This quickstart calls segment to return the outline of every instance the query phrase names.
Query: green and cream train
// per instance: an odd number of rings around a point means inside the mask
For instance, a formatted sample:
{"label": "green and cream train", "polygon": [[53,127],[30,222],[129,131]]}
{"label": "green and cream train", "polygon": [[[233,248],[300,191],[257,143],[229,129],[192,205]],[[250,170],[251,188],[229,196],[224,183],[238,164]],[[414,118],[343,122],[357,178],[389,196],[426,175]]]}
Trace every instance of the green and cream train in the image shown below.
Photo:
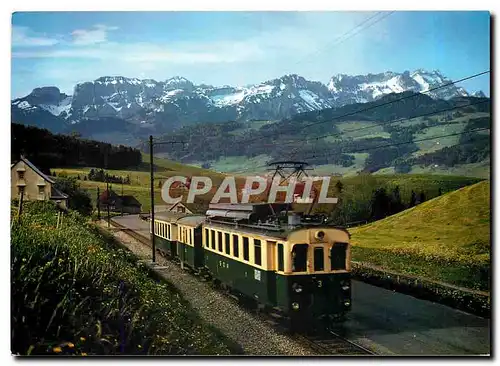
{"label": "green and cream train", "polygon": [[343,319],[351,307],[350,252],[349,235],[346,230],[319,223],[306,222],[297,214],[286,211],[285,205],[275,204],[242,204],[238,205],[219,204],[211,205],[205,216],[171,213],[155,213],[154,238],[157,250],[168,256],[178,258],[182,266],[210,276],[238,295],[287,314],[294,327],[314,323],[325,324]]}

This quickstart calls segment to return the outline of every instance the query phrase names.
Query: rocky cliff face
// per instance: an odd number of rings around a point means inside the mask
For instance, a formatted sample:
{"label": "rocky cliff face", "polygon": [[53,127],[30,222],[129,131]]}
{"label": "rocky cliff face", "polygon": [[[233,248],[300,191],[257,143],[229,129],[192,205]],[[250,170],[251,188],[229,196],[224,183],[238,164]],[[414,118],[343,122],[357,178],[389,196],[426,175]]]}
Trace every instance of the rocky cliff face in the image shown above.
{"label": "rocky cliff face", "polygon": [[[196,85],[187,79],[178,76],[162,81],[147,79],[128,78],[120,76],[106,76],[76,85],[72,96],[65,95],[56,87],[35,88],[28,96],[12,100],[13,122],[34,123],[40,126],[47,125],[44,121],[49,118],[51,129],[59,123],[63,126],[77,125],[87,120],[106,119],[121,120],[125,123],[135,125],[139,128],[147,127],[148,131],[164,132],[190,123],[203,122],[221,122],[233,120],[283,119],[299,113],[341,106],[346,104],[370,102],[390,93],[400,93],[406,91],[423,92],[451,81],[438,71],[427,71],[420,69],[413,72],[396,73],[392,72],[353,76],[341,74],[332,77],[327,85],[314,81],[310,81],[298,75],[288,75],[258,84],[241,87],[231,86],[216,87],[208,85]],[[459,96],[470,96],[463,88],[452,85],[427,94],[434,98],[447,99]],[[483,92],[476,92],[474,96],[484,96]]]}

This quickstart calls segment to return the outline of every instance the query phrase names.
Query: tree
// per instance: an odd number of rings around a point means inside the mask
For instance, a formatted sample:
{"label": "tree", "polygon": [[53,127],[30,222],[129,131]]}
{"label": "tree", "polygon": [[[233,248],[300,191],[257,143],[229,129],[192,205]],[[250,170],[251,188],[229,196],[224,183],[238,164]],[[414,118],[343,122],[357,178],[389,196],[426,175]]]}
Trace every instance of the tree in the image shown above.
{"label": "tree", "polygon": [[399,186],[397,186],[393,189],[390,206],[390,210],[391,214],[394,214],[399,212],[403,210],[404,208],[401,198]]}
{"label": "tree", "polygon": [[385,188],[379,188],[373,192],[371,203],[371,220],[378,220],[386,217],[390,212],[390,198],[387,194]]}
{"label": "tree", "polygon": [[416,195],[414,191],[412,189],[411,194],[409,206],[410,207],[414,207],[416,204]]}
{"label": "tree", "polygon": [[343,188],[343,184],[339,179],[335,185],[336,188],[339,194],[342,192]]}
{"label": "tree", "polygon": [[425,192],[421,191],[419,199],[420,203],[423,203],[424,202],[426,198],[424,193]]}
{"label": "tree", "polygon": [[92,206],[90,197],[87,191],[82,190],[75,177],[59,177],[56,181],[55,188],[65,193],[69,196],[68,203],[69,208],[77,211],[84,215],[90,215],[92,211]]}

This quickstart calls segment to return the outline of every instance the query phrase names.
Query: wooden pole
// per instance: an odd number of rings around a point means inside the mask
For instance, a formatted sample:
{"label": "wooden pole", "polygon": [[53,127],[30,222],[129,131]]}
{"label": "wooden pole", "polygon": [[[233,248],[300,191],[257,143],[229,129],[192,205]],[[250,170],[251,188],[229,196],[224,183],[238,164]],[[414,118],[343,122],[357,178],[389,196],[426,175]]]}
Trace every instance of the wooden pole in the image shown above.
{"label": "wooden pole", "polygon": [[100,190],[98,186],[97,189],[97,213],[98,217],[97,215],[99,221],[101,220],[100,211]]}
{"label": "wooden pole", "polygon": [[20,197],[18,211],[18,219],[20,220],[22,214],[22,210],[24,195],[24,186],[20,193]]}
{"label": "wooden pole", "polygon": [[155,263],[155,256],[156,252],[154,236],[154,221],[155,217],[154,206],[154,182],[153,159],[153,137],[151,134],[149,138],[150,156],[150,184],[151,206],[151,238],[150,236],[152,251],[152,262]]}

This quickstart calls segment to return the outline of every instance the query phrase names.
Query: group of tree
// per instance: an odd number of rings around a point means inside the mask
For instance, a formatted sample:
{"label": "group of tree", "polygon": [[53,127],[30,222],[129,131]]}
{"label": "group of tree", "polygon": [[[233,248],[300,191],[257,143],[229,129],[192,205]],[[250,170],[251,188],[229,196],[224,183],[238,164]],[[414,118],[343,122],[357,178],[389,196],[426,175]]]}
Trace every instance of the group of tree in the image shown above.
{"label": "group of tree", "polygon": [[55,181],[55,187],[62,192],[67,194],[69,196],[68,201],[68,208],[79,212],[84,215],[90,215],[93,209],[90,196],[87,191],[82,189],[78,183],[76,177],[57,177]]}
{"label": "group of tree", "polygon": [[53,134],[47,130],[19,124],[11,123],[11,161],[15,161],[22,154],[25,156],[44,172],[48,173],[50,168],[59,167],[64,167],[93,166],[111,169],[124,169],[139,166],[142,162],[142,156],[140,150],[121,145],[117,146],[102,142],[90,140],[81,139],[76,136]]}
{"label": "group of tree", "polygon": [[130,178],[128,175],[124,177],[120,176],[111,175],[107,173],[102,169],[94,169],[92,168],[89,173],[88,176],[88,180],[92,181],[105,182],[123,184],[130,184]]}

